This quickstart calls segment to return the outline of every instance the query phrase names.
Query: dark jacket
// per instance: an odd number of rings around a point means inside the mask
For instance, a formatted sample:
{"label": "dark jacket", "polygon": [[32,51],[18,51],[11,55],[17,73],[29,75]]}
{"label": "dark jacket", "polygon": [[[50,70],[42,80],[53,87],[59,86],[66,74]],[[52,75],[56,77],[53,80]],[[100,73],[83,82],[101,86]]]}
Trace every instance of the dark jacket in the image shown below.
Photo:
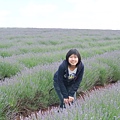
{"label": "dark jacket", "polygon": [[[66,60],[64,60],[59,67],[58,70],[54,75],[54,81],[57,82],[60,88],[62,94],[64,98],[69,98],[67,97],[71,96],[73,97],[75,92],[76,92],[79,87],[80,83],[81,83],[84,71],[84,66],[82,62],[81,61],[79,65],[78,63],[76,75],[74,79],[70,80],[68,78],[68,73],[69,75],[68,70],[68,64]],[[68,90],[67,88],[69,88],[69,92]]]}

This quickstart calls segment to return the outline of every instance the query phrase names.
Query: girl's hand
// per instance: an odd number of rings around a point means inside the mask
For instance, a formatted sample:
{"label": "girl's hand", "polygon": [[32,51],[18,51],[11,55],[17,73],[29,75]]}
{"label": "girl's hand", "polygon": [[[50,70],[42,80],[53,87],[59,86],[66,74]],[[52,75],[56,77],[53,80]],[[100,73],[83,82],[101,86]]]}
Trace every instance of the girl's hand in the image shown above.
{"label": "girl's hand", "polygon": [[69,103],[69,99],[64,99],[64,103],[67,104]]}
{"label": "girl's hand", "polygon": [[69,96],[69,102],[73,102],[74,101],[74,97]]}

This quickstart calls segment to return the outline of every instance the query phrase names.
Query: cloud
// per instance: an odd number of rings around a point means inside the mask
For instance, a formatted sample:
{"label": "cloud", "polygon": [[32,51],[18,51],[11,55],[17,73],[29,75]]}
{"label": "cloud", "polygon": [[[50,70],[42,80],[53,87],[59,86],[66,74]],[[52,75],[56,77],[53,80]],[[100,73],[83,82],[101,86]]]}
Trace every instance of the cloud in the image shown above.
{"label": "cloud", "polygon": [[3,17],[9,14],[9,11],[3,10],[0,11],[0,16],[4,16]]}
{"label": "cloud", "polygon": [[6,21],[7,17],[10,13],[9,11],[5,10],[0,10],[0,23],[4,23]]}
{"label": "cloud", "polygon": [[31,17],[35,17],[43,15],[43,16],[46,15],[47,15],[55,11],[56,10],[56,6],[53,4],[41,4],[33,3],[29,3],[28,5],[21,9],[20,8],[20,12],[21,16]]}
{"label": "cloud", "polygon": [[33,27],[52,28],[73,28],[92,29],[90,28],[97,29],[119,29],[120,27],[119,23],[120,19],[119,14],[120,9],[119,4],[119,0],[61,0],[63,1],[55,2],[57,1],[53,2],[40,2],[36,1],[26,2],[24,4],[20,2],[20,4],[14,8],[14,6],[11,10],[9,7],[9,11],[0,11],[0,23],[4,26],[11,27]]}
{"label": "cloud", "polygon": [[[106,29],[104,28],[108,29],[112,29],[110,28],[116,29],[120,28],[119,22],[120,20],[119,13],[120,9],[119,4],[119,0],[66,0],[69,2],[73,4],[74,8],[74,9],[71,13],[71,14],[69,13],[68,17],[69,19],[69,23],[70,21],[72,25],[73,24],[74,27],[81,28],[88,28],[88,29],[90,28],[103,29],[101,28]],[[68,14],[64,15],[64,16],[68,16],[67,15]],[[73,20],[74,22],[74,23],[72,22]],[[71,15],[72,17],[69,16]]]}
{"label": "cloud", "polygon": [[52,24],[48,23],[49,20],[49,22],[53,21],[50,19],[52,19],[52,15],[55,14],[56,9],[57,11],[57,6],[53,4],[40,4],[40,3],[38,4],[34,2],[30,3],[29,3],[25,6],[20,8],[19,11],[19,16],[16,17],[16,21],[14,22],[14,26],[23,27],[34,27],[38,28],[43,27],[48,27],[46,26],[50,27],[48,26]]}

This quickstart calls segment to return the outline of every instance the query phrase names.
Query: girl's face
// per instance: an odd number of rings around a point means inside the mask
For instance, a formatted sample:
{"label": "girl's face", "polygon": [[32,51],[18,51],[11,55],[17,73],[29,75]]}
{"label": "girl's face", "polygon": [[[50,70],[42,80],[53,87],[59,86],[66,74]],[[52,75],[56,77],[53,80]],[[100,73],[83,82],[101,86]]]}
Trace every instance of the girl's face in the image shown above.
{"label": "girl's face", "polygon": [[78,64],[78,59],[77,55],[73,54],[68,58],[68,62],[71,64],[69,65],[76,66],[77,62]]}

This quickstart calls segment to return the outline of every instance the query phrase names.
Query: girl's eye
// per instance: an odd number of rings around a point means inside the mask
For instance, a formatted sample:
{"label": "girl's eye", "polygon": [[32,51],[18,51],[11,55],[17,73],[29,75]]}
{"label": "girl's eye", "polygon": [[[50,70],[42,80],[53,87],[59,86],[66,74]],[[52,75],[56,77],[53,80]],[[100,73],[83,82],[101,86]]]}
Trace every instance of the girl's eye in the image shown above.
{"label": "girl's eye", "polygon": [[72,55],[68,58],[78,58],[76,55]]}
{"label": "girl's eye", "polygon": [[74,56],[74,58],[77,58],[77,56]]}

